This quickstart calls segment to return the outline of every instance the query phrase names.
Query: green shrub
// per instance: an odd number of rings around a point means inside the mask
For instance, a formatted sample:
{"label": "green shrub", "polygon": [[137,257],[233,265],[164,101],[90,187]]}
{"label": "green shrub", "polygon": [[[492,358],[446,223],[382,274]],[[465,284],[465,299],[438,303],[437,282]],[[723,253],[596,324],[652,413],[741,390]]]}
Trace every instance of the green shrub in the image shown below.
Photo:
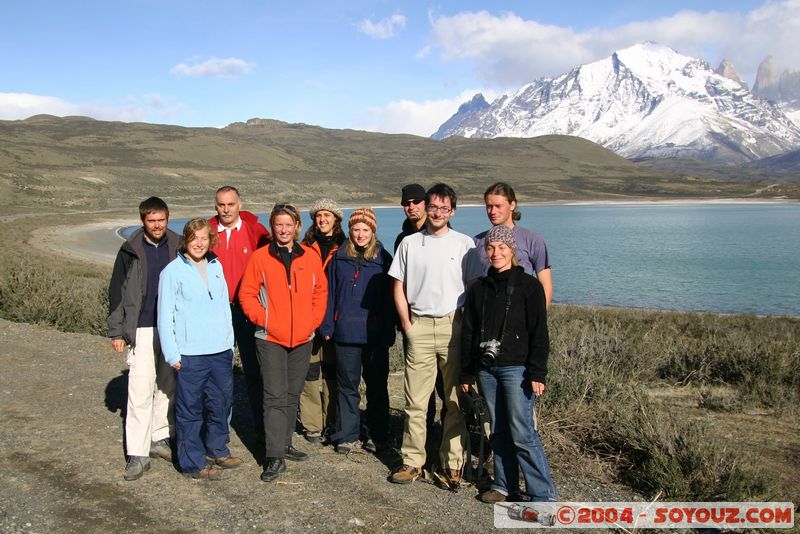
{"label": "green shrub", "polygon": [[16,257],[3,257],[0,272],[0,316],[13,321],[52,325],[61,330],[73,332],[86,332],[98,335],[107,335],[107,282],[100,273],[93,273],[90,269],[72,268],[59,261],[53,261],[49,264],[32,254],[23,260]]}

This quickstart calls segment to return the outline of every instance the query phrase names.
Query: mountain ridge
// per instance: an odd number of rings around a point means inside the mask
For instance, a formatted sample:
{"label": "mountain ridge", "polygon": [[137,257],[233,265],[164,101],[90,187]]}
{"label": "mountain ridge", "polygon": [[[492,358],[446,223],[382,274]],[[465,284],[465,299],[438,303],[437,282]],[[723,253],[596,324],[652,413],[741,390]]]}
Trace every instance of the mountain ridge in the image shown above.
{"label": "mountain ridge", "polygon": [[714,162],[741,163],[786,152],[800,146],[800,128],[784,115],[778,106],[753,95],[738,81],[716,73],[705,61],[680,54],[671,48],[648,42],[617,51],[605,59],[575,67],[567,73],[551,78],[543,78],[524,85],[514,93],[499,97],[488,107],[460,117],[457,125],[434,135],[435,140],[457,135],[470,138],[527,137],[546,134],[575,135],[589,139],[627,158],[692,157]]}

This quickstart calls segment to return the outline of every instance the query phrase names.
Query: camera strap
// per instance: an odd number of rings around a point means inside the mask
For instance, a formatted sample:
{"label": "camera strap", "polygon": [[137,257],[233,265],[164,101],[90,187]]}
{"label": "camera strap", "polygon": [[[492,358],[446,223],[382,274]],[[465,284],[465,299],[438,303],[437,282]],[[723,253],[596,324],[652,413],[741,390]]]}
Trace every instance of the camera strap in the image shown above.
{"label": "camera strap", "polygon": [[[500,331],[500,338],[498,341],[502,344],[506,331],[506,322],[511,303],[511,299],[514,289],[511,283],[512,277],[510,274],[505,292],[506,296],[505,306]],[[480,340],[482,342],[489,341],[485,339],[486,307],[488,296],[488,291],[484,293],[482,301],[482,310],[481,333]]]}

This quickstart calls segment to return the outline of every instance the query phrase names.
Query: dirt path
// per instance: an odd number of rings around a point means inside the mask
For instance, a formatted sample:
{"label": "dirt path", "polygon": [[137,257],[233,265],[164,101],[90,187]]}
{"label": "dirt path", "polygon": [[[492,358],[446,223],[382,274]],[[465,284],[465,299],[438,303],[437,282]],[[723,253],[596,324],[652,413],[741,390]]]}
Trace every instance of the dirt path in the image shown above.
{"label": "dirt path", "polygon": [[[125,403],[126,381],[123,358],[111,352],[106,339],[84,334],[65,334],[52,329],[0,320],[0,445],[5,454],[0,455],[0,531],[7,532],[303,532],[307,531],[328,532],[484,532],[493,528],[492,508],[477,501],[474,488],[465,488],[454,495],[421,480],[407,487],[387,483],[388,469],[379,459],[360,450],[343,457],[328,447],[311,446],[296,436],[295,444],[311,453],[310,461],[292,465],[278,483],[265,484],[259,480],[261,470],[247,445],[250,424],[239,416],[234,417],[231,447],[234,454],[244,457],[246,464],[219,482],[199,482],[183,478],[172,465],[159,459],[140,481],[125,482],[121,475],[124,466],[121,411]],[[556,472],[556,481],[564,500],[626,500],[630,493],[586,480],[570,480]],[[245,406],[244,399],[237,398],[235,412]]]}

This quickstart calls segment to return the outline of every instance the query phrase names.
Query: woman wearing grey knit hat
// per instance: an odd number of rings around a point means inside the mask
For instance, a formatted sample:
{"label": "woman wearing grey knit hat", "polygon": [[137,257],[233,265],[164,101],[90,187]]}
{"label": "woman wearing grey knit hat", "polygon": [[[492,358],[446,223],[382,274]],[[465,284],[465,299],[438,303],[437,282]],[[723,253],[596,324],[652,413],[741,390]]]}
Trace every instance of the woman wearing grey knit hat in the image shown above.
{"label": "woman wearing grey knit hat", "polygon": [[[334,347],[332,341],[325,341],[321,335],[316,335],[314,341],[309,370],[300,399],[299,409],[301,423],[305,431],[305,437],[310,443],[321,443],[324,430],[332,428],[335,416],[336,382],[336,369]],[[312,204],[309,211],[312,223],[302,243],[319,255],[324,268],[345,239],[342,227],[343,212],[334,199],[322,198]]]}
{"label": "woman wearing grey knit hat", "polygon": [[518,500],[521,492],[519,474],[521,469],[525,484],[525,501],[556,501],[557,493],[533,417],[536,398],[544,394],[548,367],[549,343],[545,291],[539,280],[526,274],[517,259],[517,243],[514,229],[504,225],[495,225],[485,235],[485,253],[491,265],[486,276],[479,278],[467,294],[462,325],[460,382],[464,393],[468,393],[477,381],[481,395],[485,398],[491,420],[490,444],[494,455],[494,480],[491,488],[481,494],[480,499],[486,503]]}

